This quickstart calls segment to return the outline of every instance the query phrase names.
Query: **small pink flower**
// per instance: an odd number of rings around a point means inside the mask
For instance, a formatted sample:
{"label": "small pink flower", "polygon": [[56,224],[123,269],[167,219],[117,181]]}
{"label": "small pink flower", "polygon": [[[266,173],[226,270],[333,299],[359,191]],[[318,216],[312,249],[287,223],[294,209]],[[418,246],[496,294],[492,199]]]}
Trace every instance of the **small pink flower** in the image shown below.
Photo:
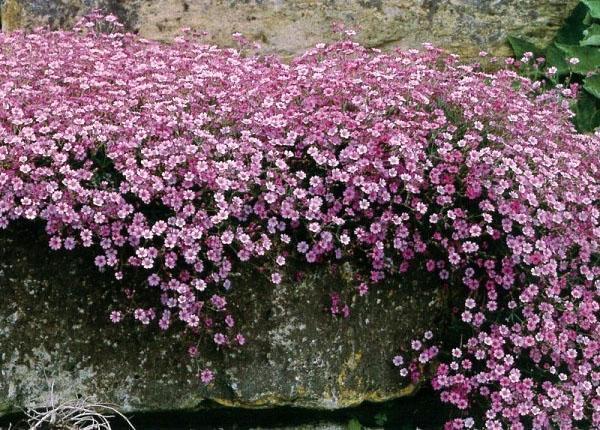
{"label": "small pink flower", "polygon": [[62,241],[60,237],[55,236],[50,239],[50,243],[49,244],[51,249],[56,250],[60,249],[62,246]]}
{"label": "small pink flower", "polygon": [[219,345],[223,345],[227,343],[227,338],[224,334],[220,333],[216,333],[213,338],[215,344]]}
{"label": "small pink flower", "polygon": [[271,281],[276,285],[281,283],[282,279],[281,275],[278,273],[273,273],[271,276]]}
{"label": "small pink flower", "polygon": [[200,379],[203,384],[208,385],[214,380],[214,374],[211,370],[207,369],[203,369],[200,374]]}
{"label": "small pink flower", "polygon": [[227,304],[227,302],[225,298],[216,294],[211,297],[211,302],[216,309],[220,310],[224,309]]}
{"label": "small pink flower", "polygon": [[360,296],[363,296],[367,294],[369,289],[367,284],[363,282],[358,287],[358,292]]}
{"label": "small pink flower", "polygon": [[199,352],[197,346],[193,345],[188,348],[188,355],[192,358],[194,358],[198,356]]}
{"label": "small pink flower", "polygon": [[241,334],[237,334],[235,338],[236,338],[237,343],[241,346],[245,344],[246,342],[246,341],[245,337]]}
{"label": "small pink flower", "polygon": [[411,340],[411,348],[416,351],[418,351],[422,348],[422,344],[421,341],[417,340],[413,340],[412,342]]}
{"label": "small pink flower", "polygon": [[110,315],[110,318],[111,322],[116,323],[120,322],[121,321],[123,317],[121,312],[119,311],[112,311]]}

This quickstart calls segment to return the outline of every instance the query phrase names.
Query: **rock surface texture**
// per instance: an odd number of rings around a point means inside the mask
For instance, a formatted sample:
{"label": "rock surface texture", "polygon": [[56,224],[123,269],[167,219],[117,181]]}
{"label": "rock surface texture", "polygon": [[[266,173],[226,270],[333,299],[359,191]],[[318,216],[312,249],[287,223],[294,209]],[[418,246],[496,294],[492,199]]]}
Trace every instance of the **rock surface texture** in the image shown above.
{"label": "rock surface texture", "polygon": [[128,28],[147,38],[168,40],[178,34],[180,28],[185,27],[208,31],[208,41],[221,45],[231,45],[231,33],[239,32],[260,43],[264,52],[289,56],[297,54],[317,43],[333,40],[335,36],[331,31],[332,22],[342,22],[358,31],[357,39],[366,46],[383,48],[419,46],[422,42],[430,42],[467,57],[475,57],[481,49],[497,55],[511,55],[505,40],[508,34],[515,34],[527,37],[541,44],[549,39],[578,1],[574,0],[242,0],[0,0],[2,29],[11,30],[48,24],[53,27],[69,27],[77,17],[94,8],[100,8],[117,14]]}
{"label": "rock surface texture", "polygon": [[330,409],[356,405],[364,401],[381,401],[411,394],[414,387],[404,385],[390,361],[394,354],[434,323],[436,314],[431,283],[406,279],[401,285],[390,283],[360,299],[349,319],[336,319],[326,312],[329,291],[342,285],[346,275],[316,272],[294,285],[274,286],[256,274],[240,278],[228,296],[238,309],[237,319],[249,343],[238,350],[217,351],[213,346],[201,348],[203,364],[215,368],[217,375],[215,383],[207,387],[198,383],[196,363],[186,356],[188,341],[176,330],[161,332],[155,327],[129,323],[113,326],[108,320],[108,311],[122,295],[122,286],[93,268],[91,252],[50,252],[41,229],[24,225],[0,234],[0,414],[23,406],[48,404],[51,384],[57,397],[67,399],[77,396],[93,396],[116,404],[127,410],[193,410],[207,403],[243,407],[293,406]]}

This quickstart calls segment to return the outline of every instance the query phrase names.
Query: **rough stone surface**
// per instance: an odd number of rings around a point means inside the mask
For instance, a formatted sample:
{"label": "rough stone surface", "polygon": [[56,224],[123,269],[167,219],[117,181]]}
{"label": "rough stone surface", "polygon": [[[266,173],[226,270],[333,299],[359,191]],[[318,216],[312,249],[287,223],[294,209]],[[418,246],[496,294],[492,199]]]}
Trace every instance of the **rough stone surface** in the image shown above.
{"label": "rough stone surface", "polygon": [[79,16],[96,7],[114,12],[133,30],[145,37],[168,40],[178,33],[180,28],[189,27],[209,32],[208,40],[219,45],[230,45],[232,32],[240,32],[263,45],[263,52],[272,52],[288,56],[296,54],[317,43],[332,40],[331,23],[342,22],[358,30],[358,40],[369,47],[415,47],[424,42],[431,42],[467,57],[475,57],[480,50],[485,49],[497,55],[510,55],[511,51],[506,44],[506,35],[515,34],[528,37],[539,43],[547,42],[579,0],[227,0],[4,0],[1,12],[2,29],[7,30],[48,24],[54,27],[68,27]]}
{"label": "rough stone surface", "polygon": [[437,314],[432,283],[406,278],[401,283],[391,282],[362,298],[348,320],[336,319],[324,312],[329,292],[342,287],[348,276],[341,270],[337,274],[315,271],[301,282],[274,287],[264,276],[257,273],[243,275],[234,282],[229,301],[236,306],[237,319],[248,338],[248,345],[236,351],[217,351],[212,347],[203,349],[202,359],[217,370],[217,381],[209,387],[201,386],[196,377],[197,365],[186,356],[188,341],[176,330],[164,332],[135,324],[111,325],[106,312],[122,296],[121,285],[93,269],[91,252],[54,252],[49,250],[42,229],[25,224],[0,233],[0,415],[16,407],[47,404],[52,383],[55,396],[65,399],[77,396],[95,396],[100,400],[112,402],[128,410],[188,410],[212,404],[249,408],[287,405],[328,409],[357,405],[364,401],[383,401],[411,394],[414,387],[404,386],[390,360],[394,353],[433,324]]}

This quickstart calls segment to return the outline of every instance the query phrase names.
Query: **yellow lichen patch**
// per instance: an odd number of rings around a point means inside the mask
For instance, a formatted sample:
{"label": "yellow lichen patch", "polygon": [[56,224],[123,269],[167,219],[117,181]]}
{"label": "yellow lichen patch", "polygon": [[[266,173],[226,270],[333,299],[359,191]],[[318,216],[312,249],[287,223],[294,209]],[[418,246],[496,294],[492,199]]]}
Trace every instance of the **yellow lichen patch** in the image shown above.
{"label": "yellow lichen patch", "polygon": [[362,352],[358,352],[351,354],[342,367],[337,379],[338,389],[342,389],[344,387],[347,376],[348,370],[352,371],[356,369],[360,362],[362,358]]}
{"label": "yellow lichen patch", "polygon": [[362,359],[363,353],[359,351],[349,356],[337,377],[337,386],[332,391],[333,395],[328,393],[324,393],[324,398],[328,398],[332,402],[339,408],[356,406],[366,401],[373,402],[384,402],[395,398],[404,397],[413,394],[416,389],[416,385],[411,384],[394,392],[387,390],[359,390],[355,388],[348,388],[350,385],[359,387],[363,385],[360,378],[352,384],[346,384],[350,372],[356,370]]}
{"label": "yellow lichen patch", "polygon": [[351,389],[344,389],[340,391],[337,401],[338,407],[343,408],[357,406],[364,402],[380,403],[398,398],[409,396],[415,393],[417,386],[410,383],[408,386],[402,388],[397,391],[393,392],[379,390],[369,391],[359,391]]}
{"label": "yellow lichen patch", "polygon": [[345,388],[340,389],[335,395],[328,393],[323,393],[322,397],[326,402],[327,404],[336,408],[345,408],[358,406],[364,402],[380,403],[408,396],[415,394],[418,385],[410,384],[396,391],[382,390],[360,390]]}
{"label": "yellow lichen patch", "polygon": [[293,404],[289,400],[276,395],[265,395],[261,397],[254,400],[248,401],[242,401],[234,399],[216,398],[211,398],[211,400],[222,406],[229,407],[253,409],[258,409],[267,408],[275,406],[285,406]]}
{"label": "yellow lichen patch", "polygon": [[22,8],[17,0],[6,0],[2,5],[0,11],[1,23],[1,27],[3,31],[12,31],[21,28],[22,14]]}
{"label": "yellow lichen patch", "polygon": [[[364,402],[380,403],[414,394],[417,386],[412,383],[394,392],[376,390],[372,391],[361,391],[350,389],[344,389],[340,390],[337,396],[333,396],[329,393],[323,393],[322,401],[310,406],[319,409],[325,409],[353,407],[357,406]],[[288,398],[284,398],[276,395],[266,395],[251,401],[242,401],[234,399],[220,398],[211,398],[211,400],[220,405],[226,407],[252,409],[260,409],[269,408],[277,406],[294,406],[294,402]]]}

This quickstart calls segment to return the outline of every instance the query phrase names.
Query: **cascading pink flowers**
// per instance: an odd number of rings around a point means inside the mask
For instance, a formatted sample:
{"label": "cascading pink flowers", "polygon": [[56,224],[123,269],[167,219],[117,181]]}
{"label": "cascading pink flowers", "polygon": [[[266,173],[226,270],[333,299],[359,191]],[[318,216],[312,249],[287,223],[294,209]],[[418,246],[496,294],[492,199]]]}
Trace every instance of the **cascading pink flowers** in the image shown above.
{"label": "cascading pink flowers", "polygon": [[[187,34],[166,45],[129,34],[96,32],[94,26],[115,26],[114,17],[87,17],[74,31],[0,33],[0,226],[4,228],[17,219],[44,220],[51,249],[97,248],[96,265],[122,279],[132,267],[147,272],[147,285],[137,287],[156,291],[155,300],[147,306],[106,311],[115,323],[130,315],[145,325],[155,321],[163,330],[174,324],[210,338],[220,349],[246,342],[228,311],[227,289],[252,287],[238,284],[231,275],[246,261],[263,266],[276,288],[285,288],[286,266],[291,259],[323,264],[344,259],[363,262],[353,294],[364,295],[382,279],[416,270],[438,275],[440,286],[450,286],[468,297],[461,315],[467,337],[446,357],[434,346],[414,345],[416,361],[394,359],[406,376],[436,357],[441,361],[431,382],[445,401],[454,404],[465,415],[448,423],[448,428],[575,428],[600,425],[599,253],[600,135],[578,135],[569,122],[571,88],[544,93],[510,69],[487,73],[433,47],[385,54],[348,41],[318,46],[290,62],[203,45]],[[351,311],[339,294],[332,295],[331,313],[345,315]],[[205,368],[201,380],[210,384],[214,372]],[[483,415],[471,416],[470,411],[483,407]]]}

